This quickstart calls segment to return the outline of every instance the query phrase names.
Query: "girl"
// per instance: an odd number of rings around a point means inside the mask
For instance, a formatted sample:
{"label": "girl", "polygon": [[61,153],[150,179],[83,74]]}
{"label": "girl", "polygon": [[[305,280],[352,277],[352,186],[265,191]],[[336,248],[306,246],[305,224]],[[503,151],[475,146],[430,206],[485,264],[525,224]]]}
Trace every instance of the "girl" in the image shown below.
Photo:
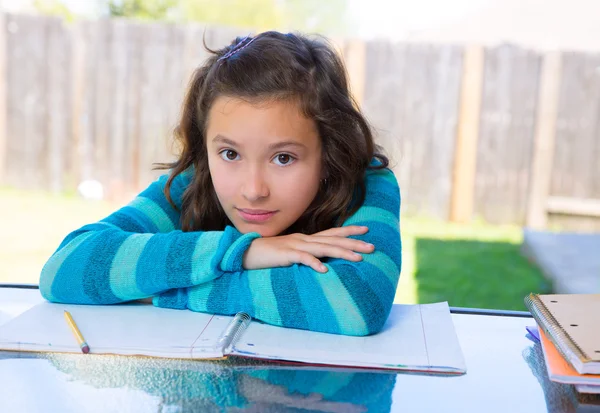
{"label": "girl", "polygon": [[169,170],[126,206],[101,221],[84,226],[68,235],[41,271],[40,291],[48,301],[81,304],[110,304],[151,297],[156,306],[230,315],[241,311],[270,324],[347,335],[367,335],[380,331],[391,309],[401,268],[401,251],[399,229],[399,188],[385,156],[378,152],[368,124],[351,100],[344,68],[339,56],[325,43],[298,35],[268,32],[235,40],[230,47],[215,52],[193,75],[175,134],[182,146],[181,156],[174,163],[158,165]]}

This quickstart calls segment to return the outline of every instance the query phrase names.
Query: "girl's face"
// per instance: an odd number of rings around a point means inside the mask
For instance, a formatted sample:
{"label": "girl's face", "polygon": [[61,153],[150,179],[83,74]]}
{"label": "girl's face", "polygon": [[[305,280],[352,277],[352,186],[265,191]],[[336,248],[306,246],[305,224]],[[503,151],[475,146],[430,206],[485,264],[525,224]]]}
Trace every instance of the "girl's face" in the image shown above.
{"label": "girl's face", "polygon": [[213,184],[220,203],[228,217],[241,233],[256,232],[265,237],[275,236],[283,232],[297,220],[309,206],[318,192],[321,176],[321,144],[314,121],[303,116],[297,103],[290,101],[279,101],[257,104],[230,97],[218,97],[210,109],[206,133],[209,168]]}

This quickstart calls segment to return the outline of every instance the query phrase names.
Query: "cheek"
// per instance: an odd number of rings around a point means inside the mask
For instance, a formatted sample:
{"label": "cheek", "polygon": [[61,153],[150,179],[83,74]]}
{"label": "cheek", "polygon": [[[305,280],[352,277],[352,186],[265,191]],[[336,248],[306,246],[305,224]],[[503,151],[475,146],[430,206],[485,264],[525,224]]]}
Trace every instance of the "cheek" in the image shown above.
{"label": "cheek", "polygon": [[319,188],[319,175],[314,173],[310,174],[303,174],[285,179],[285,182],[280,182],[278,186],[280,189],[279,193],[281,198],[293,209],[301,209],[303,211],[310,205],[317,193]]}
{"label": "cheek", "polygon": [[233,177],[232,177],[230,172],[228,172],[222,163],[218,162],[213,162],[209,160],[209,168],[213,185],[216,193],[220,201],[223,202],[230,198],[232,196],[235,189]]}

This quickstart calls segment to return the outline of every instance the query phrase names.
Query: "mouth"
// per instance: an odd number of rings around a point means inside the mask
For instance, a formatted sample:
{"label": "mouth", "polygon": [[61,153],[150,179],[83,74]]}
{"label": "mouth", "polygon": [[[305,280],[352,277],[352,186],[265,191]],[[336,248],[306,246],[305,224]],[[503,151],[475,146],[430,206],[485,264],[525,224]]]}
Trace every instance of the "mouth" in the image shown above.
{"label": "mouth", "polygon": [[268,221],[268,220],[279,211],[275,211],[252,209],[242,209],[236,208],[240,216],[244,221],[249,222],[255,223],[260,222],[264,222]]}

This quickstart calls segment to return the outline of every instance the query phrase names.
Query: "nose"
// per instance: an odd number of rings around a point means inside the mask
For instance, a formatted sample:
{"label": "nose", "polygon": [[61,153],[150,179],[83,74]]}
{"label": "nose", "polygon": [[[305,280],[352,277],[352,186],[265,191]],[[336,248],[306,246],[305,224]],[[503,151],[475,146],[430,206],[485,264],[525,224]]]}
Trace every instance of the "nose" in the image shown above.
{"label": "nose", "polygon": [[254,202],[258,200],[269,196],[269,189],[267,183],[265,179],[264,172],[260,168],[256,167],[252,167],[247,171],[243,181],[242,195],[250,202]]}

